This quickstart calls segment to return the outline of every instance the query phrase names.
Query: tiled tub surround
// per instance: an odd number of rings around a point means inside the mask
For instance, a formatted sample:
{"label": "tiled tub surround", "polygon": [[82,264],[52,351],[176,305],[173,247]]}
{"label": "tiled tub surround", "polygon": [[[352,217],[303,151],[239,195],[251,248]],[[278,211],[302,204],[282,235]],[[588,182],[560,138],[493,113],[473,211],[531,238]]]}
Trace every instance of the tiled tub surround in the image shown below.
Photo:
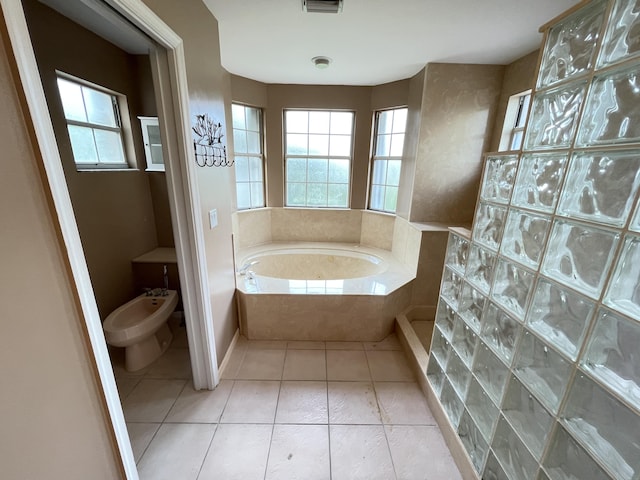
{"label": "tiled tub surround", "polygon": [[640,371],[637,352],[640,339],[640,220],[640,88],[640,45],[636,41],[638,0],[593,0],[545,27],[545,42],[522,153],[488,154],[471,238],[451,234],[427,371],[429,393],[439,399],[449,426],[442,431],[455,431],[478,477],[515,480],[596,479],[632,480],[640,478]]}
{"label": "tiled tub surround", "polygon": [[[412,303],[418,302],[434,309],[438,286],[434,272],[441,271],[447,232],[446,227],[430,224],[413,224],[393,215],[357,210],[327,210],[266,208],[234,213],[234,234],[236,249],[236,263],[239,269],[255,255],[269,250],[311,248],[353,250],[357,255],[368,254],[381,259],[386,267],[375,266],[373,275],[355,278],[306,278],[297,271],[284,275],[295,278],[277,279],[274,271],[265,276],[261,269],[274,262],[268,258],[255,265],[255,275],[237,275],[237,295],[242,333],[249,338],[262,339],[361,341],[374,341],[382,339],[392,331],[395,317]],[[414,285],[420,285],[417,293]]]}

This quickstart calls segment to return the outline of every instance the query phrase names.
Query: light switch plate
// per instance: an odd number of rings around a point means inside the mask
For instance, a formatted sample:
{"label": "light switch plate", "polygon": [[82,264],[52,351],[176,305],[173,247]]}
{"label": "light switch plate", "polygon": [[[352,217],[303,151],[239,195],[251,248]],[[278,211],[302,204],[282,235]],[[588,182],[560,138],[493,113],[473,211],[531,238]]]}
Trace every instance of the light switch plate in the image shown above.
{"label": "light switch plate", "polygon": [[209,215],[210,229],[212,229],[218,225],[217,210],[218,209],[214,209],[210,210]]}

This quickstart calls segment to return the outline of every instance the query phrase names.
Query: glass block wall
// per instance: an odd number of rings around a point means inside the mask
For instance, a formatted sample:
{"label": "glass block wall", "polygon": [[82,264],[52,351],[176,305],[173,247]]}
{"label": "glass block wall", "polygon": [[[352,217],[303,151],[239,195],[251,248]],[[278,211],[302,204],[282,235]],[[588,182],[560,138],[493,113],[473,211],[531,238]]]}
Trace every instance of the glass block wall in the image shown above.
{"label": "glass block wall", "polygon": [[640,70],[640,0],[594,0],[548,27],[522,152],[487,156],[471,238],[450,233],[427,377],[482,479],[608,479],[625,480],[640,479]]}

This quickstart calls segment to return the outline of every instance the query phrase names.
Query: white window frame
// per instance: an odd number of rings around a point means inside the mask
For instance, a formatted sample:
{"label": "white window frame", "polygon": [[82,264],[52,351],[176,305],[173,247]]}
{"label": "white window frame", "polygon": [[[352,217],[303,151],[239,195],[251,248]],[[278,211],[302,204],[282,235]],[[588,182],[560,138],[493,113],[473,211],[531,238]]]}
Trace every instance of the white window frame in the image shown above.
{"label": "white window frame", "polygon": [[[381,115],[385,112],[392,112],[395,117],[395,112],[405,110],[405,119],[408,113],[408,108],[405,106],[400,106],[376,111],[374,114],[374,124],[371,155],[369,188],[368,209],[388,213],[395,213],[397,208],[397,197],[400,178],[397,183],[388,181],[387,173],[388,161],[398,161],[402,164],[404,153],[404,139],[406,136],[406,119],[402,132],[384,133],[379,133],[379,122]],[[377,155],[378,147],[378,143],[382,135],[397,135],[402,134],[403,147],[400,155]],[[373,191],[376,186],[382,188],[383,194],[383,198],[386,199],[387,187],[396,188],[395,204],[395,208],[384,208],[386,203],[384,199],[382,209],[372,205],[373,197]],[[387,162],[385,168],[384,183],[374,183],[375,180],[374,175],[376,162]]]}
{"label": "white window frame", "polygon": [[[251,153],[239,150],[239,145],[235,140],[236,132],[255,132],[255,130],[249,130],[245,121],[245,128],[236,128],[236,122],[234,118],[233,123],[235,168],[237,169],[239,157],[246,157],[250,159],[258,159],[261,166],[261,177],[260,181],[250,178],[246,181],[239,181],[236,173],[236,190],[238,210],[245,210],[257,208],[264,208],[266,204],[265,173],[264,150],[264,142],[263,125],[264,113],[262,108],[236,102],[232,102],[232,108],[241,107],[245,109],[245,119],[248,108],[256,111],[258,115],[259,153]],[[241,200],[238,186],[242,184],[249,184],[249,207],[245,206],[241,207]],[[261,202],[255,201],[253,186],[259,184],[262,195]],[[251,169],[249,164],[249,173],[250,175]]]}
{"label": "white window frame", "polygon": [[[532,90],[529,90],[513,95],[509,99],[507,105],[499,147],[499,151],[521,150],[524,138],[524,132],[528,113],[531,107],[531,94]],[[520,133],[520,137],[516,137]]]}
{"label": "white window frame", "polygon": [[[283,111],[283,149],[285,178],[284,185],[284,207],[306,208],[350,209],[352,179],[354,141],[355,122],[356,118],[355,111],[350,110],[330,109],[316,109],[290,108]],[[287,132],[287,122],[286,120],[287,112],[307,112],[347,113],[351,114],[351,131],[349,135],[350,144],[348,156],[337,155],[287,154],[287,133],[298,133],[296,132]],[[305,204],[292,204],[288,199],[289,183],[287,171],[288,161],[292,159],[306,159],[308,167],[308,160],[317,159],[327,159],[330,166],[331,160],[348,160],[348,177],[347,182],[328,182],[309,182],[308,179],[304,182],[291,182],[294,183],[303,184],[307,186],[311,184],[326,184],[328,189],[330,185],[347,185],[347,192],[346,205],[331,205],[329,202],[329,193],[327,192],[327,205],[311,205],[305,199]],[[347,134],[336,134],[327,132],[330,138],[333,136],[343,137]],[[307,131],[307,142],[314,133]]]}
{"label": "white window frame", "polygon": [[88,81],[60,71],[56,71],[57,78],[76,84],[83,88],[99,92],[107,95],[111,97],[114,110],[114,115],[116,122],[116,126],[108,126],[96,123],[80,121],[73,119],[68,119],[64,113],[63,98],[60,96],[60,104],[63,108],[63,114],[67,127],[67,132],[70,126],[77,126],[93,130],[99,130],[117,133],[120,139],[123,157],[123,162],[104,162],[90,163],[77,160],[69,137],[74,162],[78,170],[92,170],[135,169],[135,155],[132,155],[133,149],[132,141],[130,137],[131,127],[129,119],[129,111],[126,96],[122,94]]}

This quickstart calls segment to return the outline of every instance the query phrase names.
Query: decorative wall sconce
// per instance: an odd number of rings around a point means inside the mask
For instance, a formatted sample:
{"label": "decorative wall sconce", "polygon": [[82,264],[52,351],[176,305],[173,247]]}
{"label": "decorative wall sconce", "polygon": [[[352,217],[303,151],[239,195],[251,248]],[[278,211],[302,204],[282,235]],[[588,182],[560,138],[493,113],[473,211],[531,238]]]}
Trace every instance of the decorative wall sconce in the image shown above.
{"label": "decorative wall sconce", "polygon": [[223,125],[219,122],[215,122],[207,113],[196,116],[196,121],[192,129],[197,136],[194,140],[194,152],[196,164],[201,167],[231,167],[234,163],[233,159],[227,160],[226,146],[222,143],[223,133]]}

